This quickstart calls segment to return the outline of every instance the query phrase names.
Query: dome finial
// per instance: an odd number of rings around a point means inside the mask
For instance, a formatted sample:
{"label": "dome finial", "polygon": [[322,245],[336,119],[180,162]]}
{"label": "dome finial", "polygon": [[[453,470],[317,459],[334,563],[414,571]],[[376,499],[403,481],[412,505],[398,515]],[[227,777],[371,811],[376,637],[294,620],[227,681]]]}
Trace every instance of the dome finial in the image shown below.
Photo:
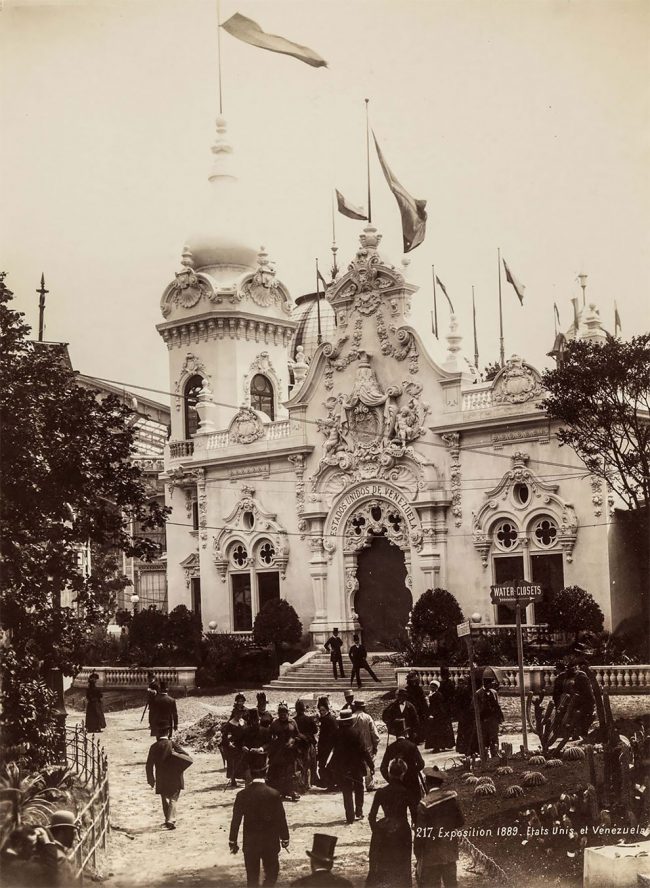
{"label": "dome finial", "polygon": [[214,156],[212,169],[208,177],[211,182],[225,179],[235,181],[237,177],[232,171],[232,161],[233,149],[232,145],[227,137],[227,122],[223,116],[219,115],[216,119],[216,129],[217,133],[215,141],[210,150]]}

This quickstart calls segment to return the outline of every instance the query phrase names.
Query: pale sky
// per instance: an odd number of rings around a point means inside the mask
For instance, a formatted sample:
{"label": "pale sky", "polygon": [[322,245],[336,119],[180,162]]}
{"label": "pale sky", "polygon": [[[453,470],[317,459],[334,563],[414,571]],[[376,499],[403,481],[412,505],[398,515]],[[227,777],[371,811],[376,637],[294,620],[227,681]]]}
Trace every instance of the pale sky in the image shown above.
{"label": "pale sky", "polygon": [[[314,257],[330,268],[331,190],[336,185],[354,204],[365,204],[364,97],[370,97],[371,121],[393,173],[413,195],[428,200],[429,223],[425,242],[412,253],[407,278],[422,288],[414,298],[414,323],[430,343],[431,263],[456,304],[466,351],[472,353],[471,286],[476,288],[481,367],[498,356],[497,247],[526,289],[524,308],[503,280],[506,356],[515,352],[540,368],[553,341],[553,300],[566,327],[572,319],[570,297],[580,294],[577,273],[588,273],[587,293],[611,331],[616,298],[625,337],[648,330],[650,191],[649,179],[650,5],[643,0],[549,2],[470,0],[222,0],[222,21],[237,11],[257,21],[263,29],[314,48],[330,65],[320,69],[243,44],[222,31],[224,108],[242,182],[257,195],[257,214],[250,221],[254,245],[264,244],[293,297],[314,289]],[[19,307],[37,331],[37,287],[43,270],[48,289],[45,339],[69,341],[73,365],[83,373],[168,390],[167,351],[156,331],[161,293],[178,269],[182,247],[205,200],[218,102],[216,0],[130,0],[59,3],[3,2],[0,55],[2,146],[2,263]],[[373,220],[383,235],[381,253],[397,266],[402,261],[399,211],[373,156],[371,164]],[[352,259],[362,224],[337,217],[340,265]],[[448,310],[441,300],[438,313],[445,330]]]}

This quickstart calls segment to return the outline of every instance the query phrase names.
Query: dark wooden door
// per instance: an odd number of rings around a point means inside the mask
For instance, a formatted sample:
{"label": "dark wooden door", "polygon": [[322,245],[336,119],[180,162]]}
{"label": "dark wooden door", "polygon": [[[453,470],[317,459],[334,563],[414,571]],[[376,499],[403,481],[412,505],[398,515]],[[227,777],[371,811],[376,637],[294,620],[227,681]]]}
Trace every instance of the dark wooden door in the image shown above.
{"label": "dark wooden door", "polygon": [[358,554],[357,577],[359,585],[354,604],[362,628],[364,644],[369,651],[388,650],[393,649],[395,638],[406,636],[406,626],[412,606],[412,596],[406,585],[406,568],[402,551],[383,536],[376,536],[369,547]]}

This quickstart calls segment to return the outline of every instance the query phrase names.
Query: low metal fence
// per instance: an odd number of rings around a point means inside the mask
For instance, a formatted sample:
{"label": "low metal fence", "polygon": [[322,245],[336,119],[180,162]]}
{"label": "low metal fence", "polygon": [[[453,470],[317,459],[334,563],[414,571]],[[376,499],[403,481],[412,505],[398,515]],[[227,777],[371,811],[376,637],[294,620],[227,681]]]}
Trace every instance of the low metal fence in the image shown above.
{"label": "low metal fence", "polygon": [[110,804],[107,755],[99,740],[89,736],[83,725],[65,728],[66,763],[90,794],[88,801],[77,815],[77,824],[79,828],[78,840],[70,854],[74,861],[75,874],[78,879],[89,864],[96,868],[98,848],[106,849],[110,827]]}

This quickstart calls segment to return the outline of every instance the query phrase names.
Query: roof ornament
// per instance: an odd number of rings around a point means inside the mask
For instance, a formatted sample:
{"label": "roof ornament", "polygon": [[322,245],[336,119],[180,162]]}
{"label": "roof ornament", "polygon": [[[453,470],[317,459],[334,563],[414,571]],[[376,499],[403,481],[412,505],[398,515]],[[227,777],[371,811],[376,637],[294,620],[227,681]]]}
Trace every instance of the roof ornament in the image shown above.
{"label": "roof ornament", "polygon": [[234,181],[237,179],[231,168],[232,164],[233,147],[227,137],[227,124],[225,118],[220,114],[216,120],[216,125],[217,135],[214,143],[211,148],[211,151],[214,156],[212,169],[208,177],[211,182],[224,179]]}

